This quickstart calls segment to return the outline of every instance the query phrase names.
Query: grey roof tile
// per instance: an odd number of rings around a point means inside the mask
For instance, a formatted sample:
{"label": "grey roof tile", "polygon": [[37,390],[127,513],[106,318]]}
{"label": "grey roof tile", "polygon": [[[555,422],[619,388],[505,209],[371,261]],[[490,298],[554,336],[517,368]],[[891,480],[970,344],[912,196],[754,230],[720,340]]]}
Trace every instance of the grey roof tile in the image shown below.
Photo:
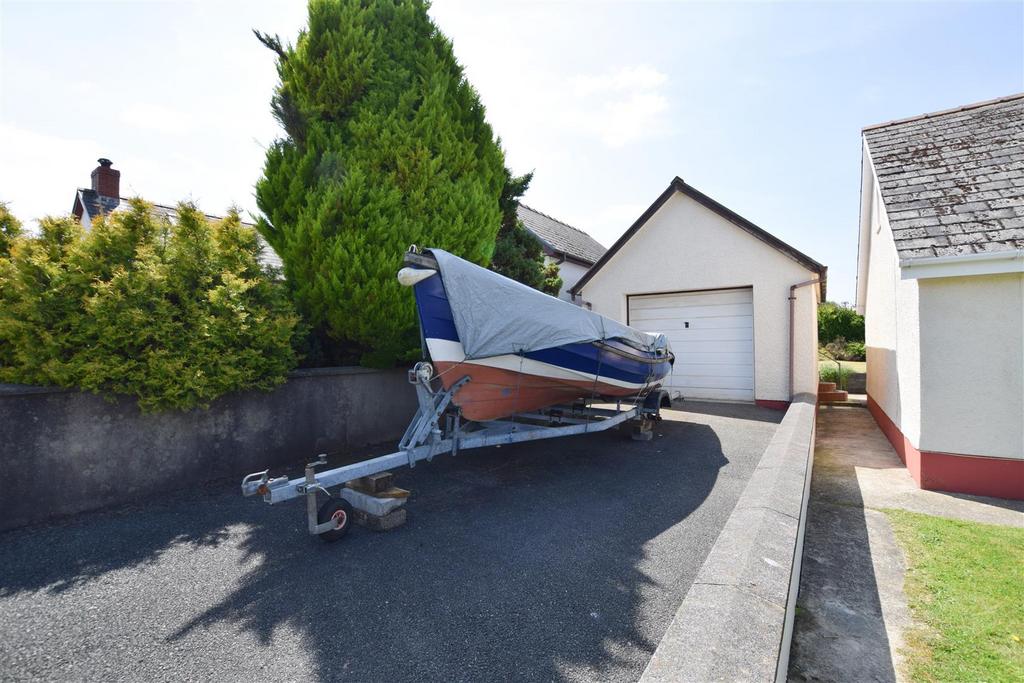
{"label": "grey roof tile", "polygon": [[517,210],[518,218],[529,231],[539,238],[544,245],[551,251],[570,256],[589,265],[596,263],[607,249],[586,233],[520,203]]}
{"label": "grey roof tile", "polygon": [[1024,238],[1020,232],[1024,218],[1024,93],[992,101],[865,128],[864,134],[900,257],[904,259],[1019,249]]}

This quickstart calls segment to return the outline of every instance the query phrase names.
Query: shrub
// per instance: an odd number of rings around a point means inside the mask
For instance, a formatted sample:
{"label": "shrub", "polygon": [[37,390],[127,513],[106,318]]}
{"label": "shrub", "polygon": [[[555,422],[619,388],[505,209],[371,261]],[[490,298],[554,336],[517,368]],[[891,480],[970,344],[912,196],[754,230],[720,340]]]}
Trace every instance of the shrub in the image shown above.
{"label": "shrub", "polygon": [[850,368],[837,366],[830,363],[820,366],[819,371],[819,379],[823,382],[832,382],[836,384],[839,389],[846,389],[849,376],[851,372]]}
{"label": "shrub", "polygon": [[843,360],[862,361],[866,359],[866,350],[864,342],[850,341],[846,343],[844,356]]}
{"label": "shrub", "polygon": [[827,344],[841,337],[845,340],[864,342],[864,318],[851,308],[832,302],[824,302],[817,308],[819,344]]}
{"label": "shrub", "polygon": [[87,233],[73,217],[42,219],[40,236],[15,238],[9,257],[0,260],[0,381],[54,385],[137,396],[141,409],[193,408],[229,391],[254,388],[268,389],[282,382],[297,360],[291,344],[298,320],[282,288],[259,264],[260,245],[256,231],[242,224],[236,211],[214,224],[193,206],[181,204],[176,224],[154,214],[146,203],[133,199],[129,209],[96,219]]}
{"label": "shrub", "polygon": [[271,106],[286,135],[268,149],[262,178],[256,185],[257,203],[266,216],[259,228],[283,260],[285,275],[300,313],[313,327],[321,349],[336,348],[335,358],[381,367],[418,356],[419,343],[413,299],[395,280],[405,250],[412,244],[442,248],[483,266],[492,257],[501,217],[499,198],[505,178],[503,154],[487,121],[478,95],[465,77],[449,41],[431,21],[425,0],[314,0],[309,3],[308,26],[291,47],[275,36],[256,34],[276,54],[279,82]]}

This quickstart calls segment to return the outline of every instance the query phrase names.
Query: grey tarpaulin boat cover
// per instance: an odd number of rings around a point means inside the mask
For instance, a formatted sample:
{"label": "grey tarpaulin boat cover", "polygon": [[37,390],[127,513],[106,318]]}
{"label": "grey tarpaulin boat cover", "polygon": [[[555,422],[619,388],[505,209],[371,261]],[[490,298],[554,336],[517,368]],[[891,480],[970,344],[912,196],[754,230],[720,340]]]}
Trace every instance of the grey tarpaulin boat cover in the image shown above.
{"label": "grey tarpaulin boat cover", "polygon": [[452,312],[455,326],[467,358],[480,358],[533,351],[569,344],[618,339],[638,349],[650,352],[669,347],[664,336],[644,333],[566,301],[553,297],[439,249],[432,249],[428,251],[436,259]]}

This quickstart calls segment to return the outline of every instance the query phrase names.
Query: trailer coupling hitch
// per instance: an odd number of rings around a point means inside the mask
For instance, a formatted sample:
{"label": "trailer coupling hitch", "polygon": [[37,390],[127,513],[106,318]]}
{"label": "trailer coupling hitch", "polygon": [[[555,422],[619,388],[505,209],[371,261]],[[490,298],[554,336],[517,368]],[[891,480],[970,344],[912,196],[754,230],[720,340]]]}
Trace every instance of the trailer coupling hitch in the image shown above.
{"label": "trailer coupling hitch", "polygon": [[271,489],[288,483],[288,477],[284,476],[273,478],[269,478],[269,470],[249,474],[244,477],[241,485],[243,496],[263,495],[269,494]]}

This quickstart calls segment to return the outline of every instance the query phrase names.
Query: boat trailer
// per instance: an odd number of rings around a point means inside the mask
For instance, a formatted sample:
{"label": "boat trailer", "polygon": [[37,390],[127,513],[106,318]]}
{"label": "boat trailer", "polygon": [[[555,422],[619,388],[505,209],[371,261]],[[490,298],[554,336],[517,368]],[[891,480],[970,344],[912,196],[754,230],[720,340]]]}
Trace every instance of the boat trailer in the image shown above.
{"label": "boat trailer", "polygon": [[[454,456],[463,450],[605,431],[629,421],[635,424],[634,438],[645,440],[651,437],[652,422],[660,419],[660,408],[668,402],[668,393],[658,388],[628,399],[619,399],[613,408],[598,408],[590,404],[601,399],[581,400],[569,406],[554,406],[530,413],[520,413],[505,419],[477,423],[464,420],[452,404],[453,395],[471,378],[463,377],[446,390],[433,389],[434,369],[429,362],[418,362],[408,373],[409,382],[415,386],[419,407],[401,440],[396,452],[321,472],[315,470],[327,464],[325,455],[306,465],[303,477],[291,479],[285,476],[271,478],[268,470],[252,473],[243,478],[241,488],[244,496],[261,495],[266,503],[275,504],[304,496],[306,500],[308,531],[326,541],[336,541],[347,533],[353,517],[353,502],[364,510],[384,514],[400,506],[405,500],[397,498],[378,500],[343,485],[402,466],[414,467],[421,460],[431,461],[436,454],[449,453]],[[333,496],[328,489],[342,484],[341,490]],[[324,504],[318,505],[318,493],[328,496]]]}

